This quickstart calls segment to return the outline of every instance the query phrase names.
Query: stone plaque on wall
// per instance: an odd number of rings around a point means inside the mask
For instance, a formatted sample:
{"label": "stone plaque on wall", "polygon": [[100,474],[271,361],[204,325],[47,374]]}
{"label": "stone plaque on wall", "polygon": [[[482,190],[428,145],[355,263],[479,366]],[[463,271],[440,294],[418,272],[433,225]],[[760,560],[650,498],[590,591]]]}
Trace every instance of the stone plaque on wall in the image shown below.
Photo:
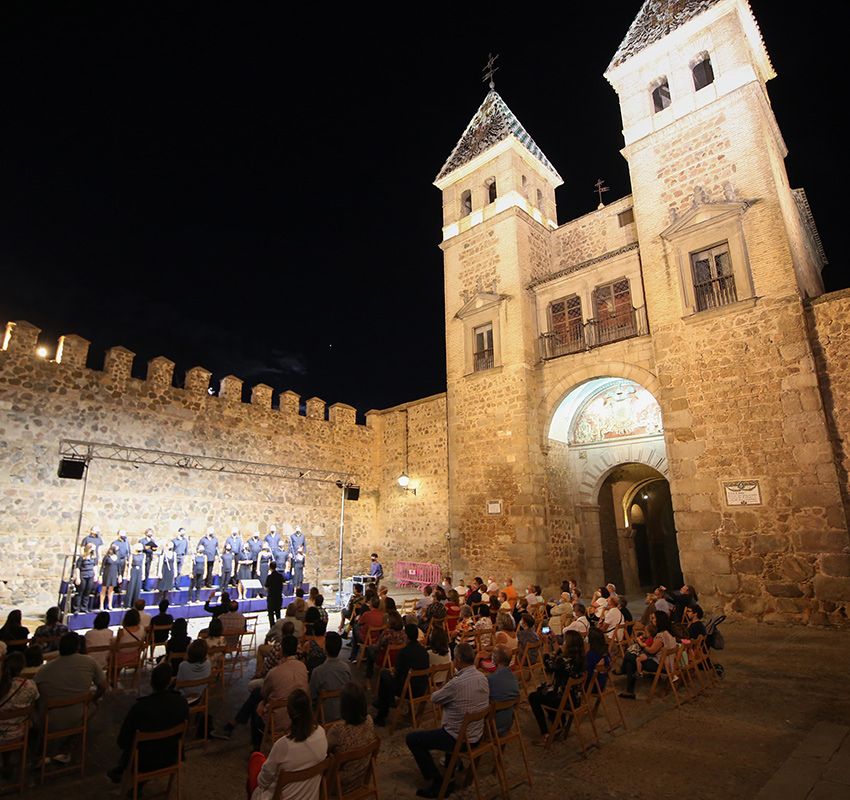
{"label": "stone plaque on wall", "polygon": [[487,513],[491,515],[498,515],[502,513],[502,502],[499,498],[499,500],[487,500]]}
{"label": "stone plaque on wall", "polygon": [[723,482],[723,486],[725,498],[725,502],[727,506],[743,506],[760,505],[762,504],[759,481],[755,480],[740,480],[736,481]]}

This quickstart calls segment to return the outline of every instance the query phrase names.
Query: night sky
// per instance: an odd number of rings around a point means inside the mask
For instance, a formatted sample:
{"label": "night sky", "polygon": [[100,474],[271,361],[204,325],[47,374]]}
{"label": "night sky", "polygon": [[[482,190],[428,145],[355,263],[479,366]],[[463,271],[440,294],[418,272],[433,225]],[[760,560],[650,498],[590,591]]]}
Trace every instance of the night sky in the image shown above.
{"label": "night sky", "polygon": [[[280,5],[247,3],[3,2],[0,19],[3,96],[0,127],[0,320],[25,319],[41,327],[52,356],[58,335],[74,332],[92,341],[89,365],[100,369],[106,347],[121,344],[137,353],[134,373],[143,377],[148,358],[162,354],[177,362],[176,381],[195,364],[211,369],[215,383],[230,372],[251,383],[354,404],[363,413],[445,390],[440,194],[432,181],[487,91],[479,76],[489,50],[500,54],[496,88],[566,181],[557,194],[560,223],[595,208],[594,181],[602,176],[610,187],[608,202],[630,192],[617,98],[602,74],[641,4],[638,0],[601,2],[557,4],[556,16],[545,18],[546,5],[514,7],[407,5],[415,23],[376,16],[362,4],[347,12],[317,6],[294,15],[271,14]],[[754,0],[752,4],[778,75],[768,88],[787,144],[791,186],[805,186],[831,265],[824,271],[828,290],[850,285],[841,252],[839,196],[847,170],[844,113],[846,88],[831,71],[846,46],[836,3],[797,6]]]}

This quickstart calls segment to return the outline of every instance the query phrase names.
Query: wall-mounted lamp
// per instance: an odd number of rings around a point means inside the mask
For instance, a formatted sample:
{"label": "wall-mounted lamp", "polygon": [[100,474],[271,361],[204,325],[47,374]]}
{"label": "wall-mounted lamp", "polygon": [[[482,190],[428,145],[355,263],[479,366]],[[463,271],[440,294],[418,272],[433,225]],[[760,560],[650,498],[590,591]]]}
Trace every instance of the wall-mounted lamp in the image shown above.
{"label": "wall-mounted lamp", "polygon": [[402,490],[406,492],[411,492],[415,497],[416,493],[416,488],[410,486],[410,477],[403,471],[397,480],[398,485]]}

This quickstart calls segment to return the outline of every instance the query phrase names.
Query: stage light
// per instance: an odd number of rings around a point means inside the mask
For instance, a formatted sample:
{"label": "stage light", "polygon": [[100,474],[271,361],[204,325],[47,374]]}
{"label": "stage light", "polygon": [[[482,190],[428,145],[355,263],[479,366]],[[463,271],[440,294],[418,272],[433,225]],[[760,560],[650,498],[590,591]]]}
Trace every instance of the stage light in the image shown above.
{"label": "stage light", "polygon": [[47,348],[42,346],[37,348],[36,353],[38,357],[42,358],[46,358],[48,354]]}

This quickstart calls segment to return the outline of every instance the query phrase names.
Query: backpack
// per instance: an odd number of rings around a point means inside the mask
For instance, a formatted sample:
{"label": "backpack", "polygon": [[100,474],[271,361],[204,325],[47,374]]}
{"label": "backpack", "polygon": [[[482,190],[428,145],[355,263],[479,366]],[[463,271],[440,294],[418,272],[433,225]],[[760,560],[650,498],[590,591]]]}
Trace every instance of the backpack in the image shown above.
{"label": "backpack", "polygon": [[726,618],[725,614],[711,619],[706,626],[706,639],[710,648],[717,650],[723,650],[725,646],[725,640],[718,627]]}

